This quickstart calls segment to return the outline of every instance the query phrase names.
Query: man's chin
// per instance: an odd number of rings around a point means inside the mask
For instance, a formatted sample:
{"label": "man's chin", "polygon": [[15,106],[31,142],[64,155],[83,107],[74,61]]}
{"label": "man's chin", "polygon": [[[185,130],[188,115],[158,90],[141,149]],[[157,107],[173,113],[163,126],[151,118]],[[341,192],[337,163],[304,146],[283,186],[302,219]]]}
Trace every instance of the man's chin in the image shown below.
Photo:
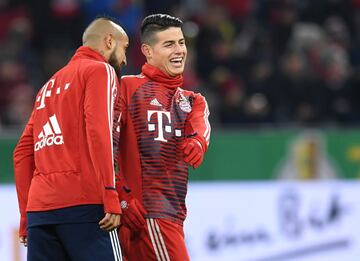
{"label": "man's chin", "polygon": [[171,71],[172,75],[177,76],[183,74],[184,70],[184,68],[178,68],[174,69]]}

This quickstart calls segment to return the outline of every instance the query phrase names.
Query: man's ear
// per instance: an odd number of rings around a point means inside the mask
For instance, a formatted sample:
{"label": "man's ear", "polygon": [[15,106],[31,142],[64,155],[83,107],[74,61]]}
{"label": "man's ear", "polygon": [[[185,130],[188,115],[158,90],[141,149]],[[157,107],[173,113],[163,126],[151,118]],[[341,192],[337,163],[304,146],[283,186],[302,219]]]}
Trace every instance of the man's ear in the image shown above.
{"label": "man's ear", "polygon": [[152,56],[152,49],[150,45],[146,44],[142,44],[141,46],[141,50],[144,56],[148,59],[150,59]]}
{"label": "man's ear", "polygon": [[112,49],[115,43],[113,35],[111,33],[107,35],[104,40],[105,41],[105,45],[108,49]]}

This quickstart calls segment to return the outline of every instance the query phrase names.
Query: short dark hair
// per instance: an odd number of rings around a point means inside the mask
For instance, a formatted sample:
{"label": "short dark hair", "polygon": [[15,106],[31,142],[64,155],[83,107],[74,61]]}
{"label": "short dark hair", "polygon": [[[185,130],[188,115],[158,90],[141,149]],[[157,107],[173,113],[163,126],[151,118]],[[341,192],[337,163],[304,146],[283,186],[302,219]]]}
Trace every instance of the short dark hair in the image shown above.
{"label": "short dark hair", "polygon": [[182,27],[183,23],[181,19],[171,16],[167,14],[153,14],[144,18],[141,25],[141,41],[142,43],[151,44],[155,41],[154,37],[155,33],[166,30],[167,29],[171,27]]}

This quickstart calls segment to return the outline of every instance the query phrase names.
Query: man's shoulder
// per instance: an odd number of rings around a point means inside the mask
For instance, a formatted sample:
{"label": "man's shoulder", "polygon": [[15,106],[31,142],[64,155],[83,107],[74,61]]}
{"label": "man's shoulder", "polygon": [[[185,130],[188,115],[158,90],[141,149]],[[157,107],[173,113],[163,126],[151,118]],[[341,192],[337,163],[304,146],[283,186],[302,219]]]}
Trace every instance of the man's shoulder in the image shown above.
{"label": "man's shoulder", "polygon": [[142,74],[138,74],[136,75],[125,75],[121,76],[121,81],[130,81],[134,80],[145,79],[146,77]]}
{"label": "man's shoulder", "polygon": [[201,97],[201,99],[205,99],[205,98],[201,93],[188,90],[186,90],[182,88],[179,87],[178,90],[179,94],[182,95],[189,97]]}
{"label": "man's shoulder", "polygon": [[86,74],[92,74],[97,72],[106,74],[107,72],[110,73],[110,71],[114,71],[113,67],[109,64],[105,62],[89,59],[78,59],[68,64],[68,68],[70,69],[74,69],[76,67],[81,71],[85,73]]}
{"label": "man's shoulder", "polygon": [[100,70],[105,71],[105,69],[108,70],[113,70],[113,67],[109,64],[105,62],[99,61],[88,59],[87,60],[83,60],[82,65],[80,66],[82,66],[89,69],[94,70]]}
{"label": "man's shoulder", "polygon": [[147,81],[149,80],[142,74],[138,74],[136,75],[125,75],[121,77],[120,81],[121,85],[124,85],[132,87],[137,87],[141,85]]}

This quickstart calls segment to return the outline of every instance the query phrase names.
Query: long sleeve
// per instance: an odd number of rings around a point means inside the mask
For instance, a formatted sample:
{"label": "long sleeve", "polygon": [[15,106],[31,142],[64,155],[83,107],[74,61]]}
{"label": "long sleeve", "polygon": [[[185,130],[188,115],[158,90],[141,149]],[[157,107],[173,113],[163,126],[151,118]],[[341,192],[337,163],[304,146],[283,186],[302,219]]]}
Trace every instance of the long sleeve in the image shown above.
{"label": "long sleeve", "polygon": [[201,144],[205,152],[209,145],[211,131],[211,127],[208,119],[209,115],[209,111],[207,103],[203,96],[199,94],[195,94],[192,109],[187,118],[185,129],[186,136],[190,136],[196,138]]}
{"label": "long sleeve", "polygon": [[[121,146],[120,141],[121,130],[125,127],[127,119],[127,104],[125,95],[126,95],[125,87],[125,83],[122,81],[120,81],[120,90],[115,108],[115,112],[117,120],[116,120],[113,133],[114,139],[114,148],[116,152],[115,154],[116,166],[118,167],[120,163],[119,160],[120,160],[118,152],[120,150],[119,146]],[[121,172],[118,170],[116,177],[116,188],[119,195],[119,199],[122,200],[124,193],[127,193],[130,189]]]}
{"label": "long sleeve", "polygon": [[29,120],[15,149],[13,154],[14,166],[14,173],[17,193],[20,213],[20,223],[19,236],[27,236],[27,228],[26,212],[28,197],[29,190],[31,182],[35,168],[34,155],[33,127],[33,114]]}
{"label": "long sleeve", "polygon": [[112,136],[114,99],[117,93],[117,79],[114,69],[109,65],[104,63],[100,63],[89,71],[86,85],[84,105],[86,130],[91,159],[96,173],[101,181],[103,186],[103,197],[104,209],[106,213],[112,213],[119,214],[121,211],[117,193],[115,187],[115,174],[113,162],[113,145]]}

